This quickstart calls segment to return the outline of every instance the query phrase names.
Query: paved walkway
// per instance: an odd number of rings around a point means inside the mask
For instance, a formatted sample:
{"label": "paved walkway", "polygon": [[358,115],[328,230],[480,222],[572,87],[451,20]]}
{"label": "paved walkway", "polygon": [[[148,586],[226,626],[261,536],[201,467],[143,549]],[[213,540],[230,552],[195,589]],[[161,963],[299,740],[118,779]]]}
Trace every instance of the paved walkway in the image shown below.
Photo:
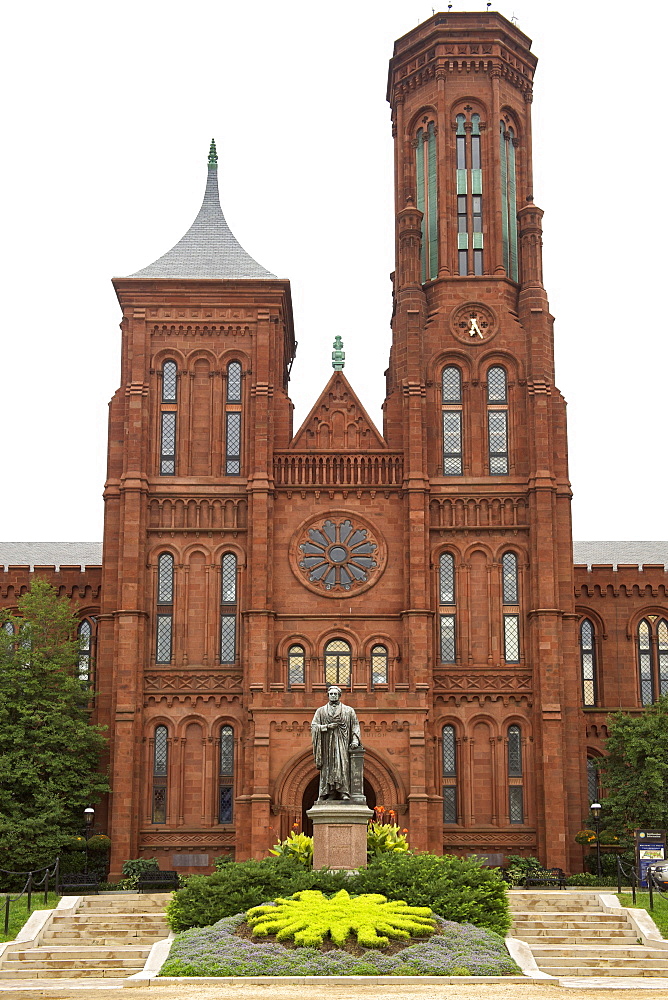
{"label": "paved walkway", "polygon": [[[563,979],[558,983],[509,983],[434,985],[398,985],[379,989],[394,1000],[555,1000],[561,995],[567,1000],[612,1000],[615,990],[624,989],[624,1000],[668,1000],[668,979]],[[0,986],[0,1000],[81,1000],[86,997],[98,997],[102,1000],[243,1000],[304,1000],[304,987],[273,984],[262,986],[244,984],[243,980],[234,985],[209,986],[199,985],[138,987],[139,993],[122,986],[123,980],[79,980],[74,981],[52,980],[32,981],[24,980],[19,987],[8,982]],[[322,985],[318,984],[318,996],[326,1000],[378,1000],[379,986],[331,986],[323,979]]]}

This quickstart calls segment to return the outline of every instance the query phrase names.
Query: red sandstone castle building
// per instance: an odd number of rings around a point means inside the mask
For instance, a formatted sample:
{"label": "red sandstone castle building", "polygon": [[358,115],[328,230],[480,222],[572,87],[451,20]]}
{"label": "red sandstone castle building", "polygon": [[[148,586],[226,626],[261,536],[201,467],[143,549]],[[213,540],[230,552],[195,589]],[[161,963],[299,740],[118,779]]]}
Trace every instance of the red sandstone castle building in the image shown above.
{"label": "red sandstone castle building", "polygon": [[96,812],[113,841],[113,872],[127,858],[156,855],[164,868],[205,871],[215,856],[261,857],[302,818],[318,793],[308,727],[329,683],[337,683],[361,720],[368,801],[396,810],[414,849],[488,856],[496,864],[508,853],[536,854],[548,864],[579,871],[582,854],[573,840],[597,791],[592,759],[604,751],[607,714],[619,708],[637,713],[668,689],[667,543],[578,543],[573,561],[565,406],[554,380],[552,319],[542,282],[541,211],[533,202],[530,111],[536,59],[525,34],[497,13],[447,13],[434,16],[396,42],[387,86],[395,148],[396,269],[393,278],[392,338],[382,430],[374,426],[344,374],[340,344],[335,344],[333,373],[300,429],[293,429],[288,377],[295,350],[290,285],[253,261],[230,232],[219,204],[215,148],[211,149],[203,207],[188,234],[157,262],[114,283],[122,311],[122,378],[111,402],[103,558],[78,548],[16,546],[2,574],[2,602],[11,608],[35,571],[73,600],[81,617],[81,671],[90,677],[95,719],[109,727],[112,795]]}

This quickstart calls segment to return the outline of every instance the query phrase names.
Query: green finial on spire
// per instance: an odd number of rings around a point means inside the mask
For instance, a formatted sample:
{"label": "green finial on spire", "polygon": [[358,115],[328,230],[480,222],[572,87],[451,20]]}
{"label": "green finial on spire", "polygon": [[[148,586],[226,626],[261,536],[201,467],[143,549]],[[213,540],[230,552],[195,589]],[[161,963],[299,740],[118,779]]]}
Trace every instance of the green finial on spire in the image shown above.
{"label": "green finial on spire", "polygon": [[217,167],[218,158],[217,156],[215,140],[212,138],[208,158],[208,168]]}
{"label": "green finial on spire", "polygon": [[340,335],[336,335],[333,345],[334,350],[332,352],[332,366],[335,371],[339,371],[343,370],[345,363],[345,352],[342,350],[343,346],[343,342]]}

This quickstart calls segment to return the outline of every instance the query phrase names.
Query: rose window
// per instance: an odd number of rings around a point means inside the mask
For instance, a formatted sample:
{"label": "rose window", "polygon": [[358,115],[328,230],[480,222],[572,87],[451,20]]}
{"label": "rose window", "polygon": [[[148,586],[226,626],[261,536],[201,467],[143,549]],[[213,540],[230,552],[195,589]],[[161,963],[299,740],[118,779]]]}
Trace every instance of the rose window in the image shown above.
{"label": "rose window", "polygon": [[378,546],[372,539],[368,530],[355,525],[350,519],[336,520],[327,519],[321,525],[310,527],[306,533],[308,540],[301,543],[298,547],[301,556],[299,566],[310,582],[329,591],[339,588],[349,591],[367,583],[379,565],[373,555],[377,553]]}

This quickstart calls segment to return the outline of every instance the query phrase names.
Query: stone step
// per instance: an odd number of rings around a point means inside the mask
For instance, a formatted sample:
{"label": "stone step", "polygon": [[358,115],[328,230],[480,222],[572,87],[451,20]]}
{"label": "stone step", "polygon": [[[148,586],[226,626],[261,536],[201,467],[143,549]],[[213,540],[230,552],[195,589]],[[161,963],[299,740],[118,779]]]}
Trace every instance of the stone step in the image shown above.
{"label": "stone step", "polygon": [[81,946],[47,947],[39,947],[27,950],[8,953],[10,958],[22,961],[72,959],[79,958],[83,961],[94,960],[102,961],[115,958],[134,958],[138,960],[146,958],[151,948],[147,945],[138,945],[136,946],[119,946],[114,948],[86,947]]}
{"label": "stone step", "polygon": [[620,957],[606,958],[602,956],[586,958],[580,956],[573,957],[556,956],[552,959],[540,958],[540,967],[546,969],[555,965],[564,966],[579,966],[586,965],[591,968],[612,966],[622,968],[630,966],[635,968],[640,964],[646,964],[656,969],[668,969],[668,960],[654,959],[640,962],[638,956],[621,958]]}
{"label": "stone step", "polygon": [[0,967],[0,979],[10,980],[21,979],[67,979],[90,978],[126,978],[133,975],[133,970],[122,968],[94,969],[95,968],[85,969],[81,968],[75,969],[22,969],[7,971]]}
{"label": "stone step", "polygon": [[512,911],[513,922],[543,922],[549,924],[563,920],[580,924],[586,924],[594,922],[610,923],[619,922],[626,922],[626,917],[619,914],[594,911],[587,913],[580,912],[560,911],[553,912],[541,911]]}
{"label": "stone step", "polygon": [[119,946],[140,945],[151,945],[167,935],[145,935],[137,933],[130,936],[130,934],[123,938],[118,938],[101,936],[97,937],[76,937],[64,935],[50,938],[44,935],[42,941],[49,945],[102,947],[115,949]]}
{"label": "stone step", "polygon": [[654,949],[638,945],[588,947],[590,946],[573,946],[569,948],[567,956],[564,956],[564,947],[537,945],[531,949],[535,958],[542,960],[558,960],[565,957],[586,961],[590,958],[596,959],[602,957],[610,961],[614,961],[628,958],[638,962],[645,961],[663,961],[668,960],[668,951],[661,949]]}
{"label": "stone step", "polygon": [[76,969],[102,970],[110,967],[121,968],[133,971],[140,971],[146,963],[138,958],[124,959],[116,957],[108,959],[106,963],[92,956],[86,959],[80,956],[75,958],[58,960],[54,959],[43,961],[36,960],[30,961],[4,961],[1,968],[7,970],[34,969],[32,970],[46,969],[56,971],[67,969],[71,970]]}
{"label": "stone step", "polygon": [[534,950],[545,945],[552,946],[560,946],[562,953],[569,951],[575,946],[582,946],[593,949],[614,945],[634,945],[637,941],[637,937],[633,935],[616,937],[602,936],[573,936],[557,935],[546,937],[513,934],[513,936],[525,942]]}
{"label": "stone step", "polygon": [[579,967],[557,966],[543,970],[555,977],[616,977],[620,978],[657,977],[665,977],[666,973],[661,969],[655,969],[643,966],[619,968],[612,965],[608,967],[595,967],[583,966]]}

